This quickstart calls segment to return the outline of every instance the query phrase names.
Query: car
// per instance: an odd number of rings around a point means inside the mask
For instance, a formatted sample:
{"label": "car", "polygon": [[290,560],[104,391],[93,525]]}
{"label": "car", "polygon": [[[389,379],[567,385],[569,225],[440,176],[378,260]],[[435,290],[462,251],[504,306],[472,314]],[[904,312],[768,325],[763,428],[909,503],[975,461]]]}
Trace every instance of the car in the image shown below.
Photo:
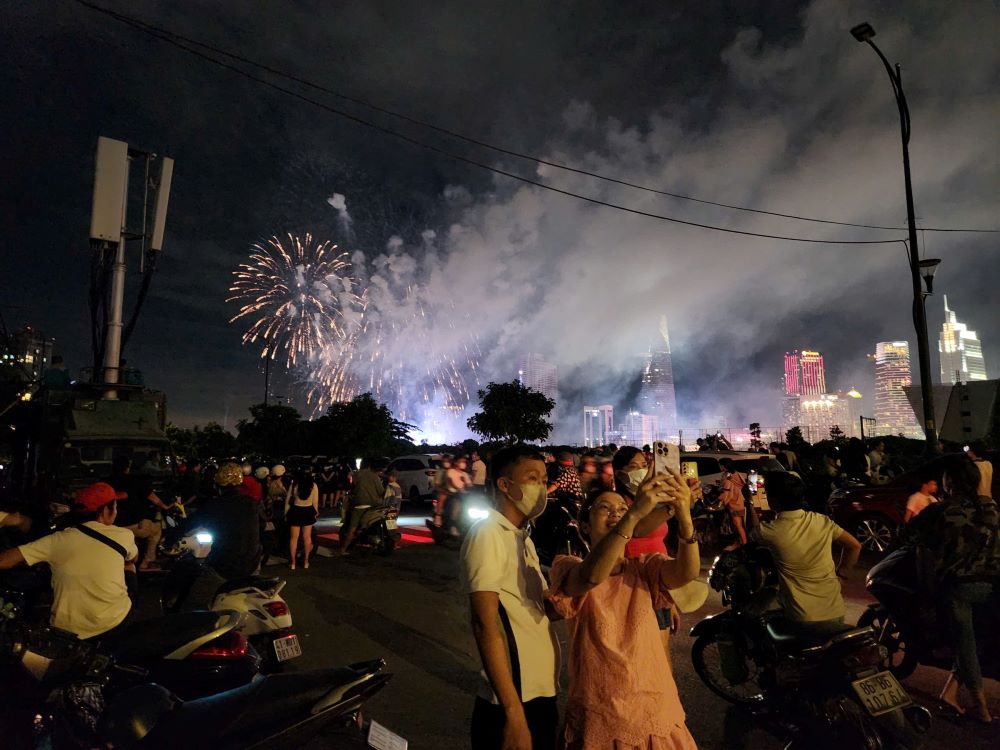
{"label": "car", "polygon": [[694,462],[698,469],[698,475],[703,487],[720,483],[723,477],[723,469],[719,462],[723,457],[732,459],[738,472],[747,476],[750,490],[755,508],[760,511],[770,511],[763,480],[760,474],[765,471],[785,471],[785,469],[772,455],[752,452],[727,451],[723,452],[707,451],[681,452],[680,462]]}
{"label": "car", "polygon": [[398,475],[398,482],[405,498],[415,502],[434,497],[436,493],[436,483],[437,473],[442,467],[441,454],[415,454],[398,457],[389,463],[386,471],[396,471]]}
{"label": "car", "polygon": [[[872,486],[856,484],[834,489],[830,494],[827,504],[827,512],[835,522],[858,539],[866,550],[878,553],[885,553],[891,549],[898,536],[909,496],[918,489],[923,479],[929,475],[940,483],[941,477],[933,462],[898,475],[885,484]],[[992,486],[992,495],[997,498],[1000,491],[1000,476],[995,471]],[[996,466],[1000,453],[990,451],[984,457]]]}

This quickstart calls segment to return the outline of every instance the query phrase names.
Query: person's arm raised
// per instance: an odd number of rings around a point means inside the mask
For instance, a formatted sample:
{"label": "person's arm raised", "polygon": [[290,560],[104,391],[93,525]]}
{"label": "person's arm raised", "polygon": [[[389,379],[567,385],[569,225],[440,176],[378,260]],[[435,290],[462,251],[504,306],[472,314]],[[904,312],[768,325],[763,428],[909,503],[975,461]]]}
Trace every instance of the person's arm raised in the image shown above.
{"label": "person's arm raised", "polygon": [[636,500],[616,525],[595,546],[581,564],[573,568],[564,581],[562,587],[563,592],[570,596],[580,596],[603,582],[608,578],[623,555],[626,542],[631,539],[638,522],[650,514],[657,505],[669,501],[665,476],[648,476],[639,488]]}
{"label": "person's arm raised", "polygon": [[678,472],[668,468],[669,474],[663,475],[666,485],[666,490],[670,498],[669,503],[673,510],[678,524],[678,536],[679,540],[677,558],[667,561],[662,567],[661,582],[666,588],[678,588],[695,579],[700,572],[701,562],[699,548],[695,535],[694,525],[691,516],[691,488],[686,478]]}

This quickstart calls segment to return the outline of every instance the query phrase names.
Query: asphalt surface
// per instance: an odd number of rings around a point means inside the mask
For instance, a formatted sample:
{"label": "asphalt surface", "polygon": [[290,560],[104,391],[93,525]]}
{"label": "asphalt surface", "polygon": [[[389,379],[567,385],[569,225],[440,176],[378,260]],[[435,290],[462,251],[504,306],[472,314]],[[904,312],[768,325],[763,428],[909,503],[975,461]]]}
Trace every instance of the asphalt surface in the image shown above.
{"label": "asphalt surface", "polygon": [[[410,748],[468,748],[468,724],[481,666],[470,630],[466,598],[458,588],[457,549],[410,541],[387,559],[364,553],[342,559],[316,555],[310,569],[291,571],[284,565],[269,565],[264,572],[288,576],[284,593],[293,614],[295,631],[299,634],[304,655],[289,665],[291,669],[329,667],[376,657],[384,658],[395,678],[367,704],[366,714],[408,740]],[[692,668],[690,654],[693,641],[686,633],[700,618],[723,609],[718,595],[714,591],[701,611],[683,616],[682,630],[672,639],[671,653],[674,672],[690,729],[700,748],[781,749],[784,741],[757,724],[752,716],[714,696],[701,682]],[[955,723],[936,714],[925,748],[961,747],[965,750],[1000,746],[1000,730],[974,724],[970,719]],[[904,684],[914,699],[931,708],[946,674],[941,670],[921,667]],[[847,584],[848,620],[858,617],[870,601],[859,581]],[[1000,689],[996,682],[986,681],[995,715],[1000,713]],[[565,654],[567,650],[564,625],[557,625]],[[330,532],[331,522],[321,522],[318,531]],[[327,747],[319,740],[308,747]]]}

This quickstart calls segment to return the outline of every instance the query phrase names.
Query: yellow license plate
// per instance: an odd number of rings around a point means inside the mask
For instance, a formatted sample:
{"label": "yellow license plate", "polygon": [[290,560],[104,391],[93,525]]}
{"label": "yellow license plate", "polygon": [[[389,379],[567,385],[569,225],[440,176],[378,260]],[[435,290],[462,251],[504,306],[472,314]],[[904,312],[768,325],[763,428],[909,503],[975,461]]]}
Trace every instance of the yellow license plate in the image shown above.
{"label": "yellow license plate", "polygon": [[891,672],[881,672],[874,675],[852,682],[852,687],[871,716],[877,716],[911,704],[912,700]]}

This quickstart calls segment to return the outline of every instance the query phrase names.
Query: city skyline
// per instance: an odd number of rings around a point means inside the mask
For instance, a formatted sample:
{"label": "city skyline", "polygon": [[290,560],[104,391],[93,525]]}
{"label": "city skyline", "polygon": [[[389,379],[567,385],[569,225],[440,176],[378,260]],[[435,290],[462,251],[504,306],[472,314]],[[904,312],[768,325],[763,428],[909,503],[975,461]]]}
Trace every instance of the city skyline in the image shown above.
{"label": "city skyline", "polygon": [[967,325],[958,321],[956,312],[950,309],[948,305],[947,295],[943,295],[943,302],[945,318],[938,338],[938,349],[940,357],[940,380],[942,384],[953,384],[975,380],[987,380],[987,373],[980,340],[974,330],[969,329]]}
{"label": "city skyline", "polygon": [[544,355],[536,352],[529,352],[521,357],[518,362],[518,369],[517,374],[519,382],[526,387],[541,393],[554,401],[558,401],[558,369],[556,365],[548,361]]}
{"label": "city skyline", "polygon": [[909,343],[905,341],[877,342],[874,358],[875,385],[874,404],[874,416],[876,420],[876,428],[879,434],[901,434],[918,439],[924,436],[906,394],[905,388],[912,385],[912,377],[909,353]]}
{"label": "city skyline", "polygon": [[636,405],[638,412],[656,417],[659,436],[676,434],[678,421],[675,386],[669,333],[666,316],[661,316],[659,323],[659,337],[655,345],[651,344],[647,352],[643,369],[639,394]]}

